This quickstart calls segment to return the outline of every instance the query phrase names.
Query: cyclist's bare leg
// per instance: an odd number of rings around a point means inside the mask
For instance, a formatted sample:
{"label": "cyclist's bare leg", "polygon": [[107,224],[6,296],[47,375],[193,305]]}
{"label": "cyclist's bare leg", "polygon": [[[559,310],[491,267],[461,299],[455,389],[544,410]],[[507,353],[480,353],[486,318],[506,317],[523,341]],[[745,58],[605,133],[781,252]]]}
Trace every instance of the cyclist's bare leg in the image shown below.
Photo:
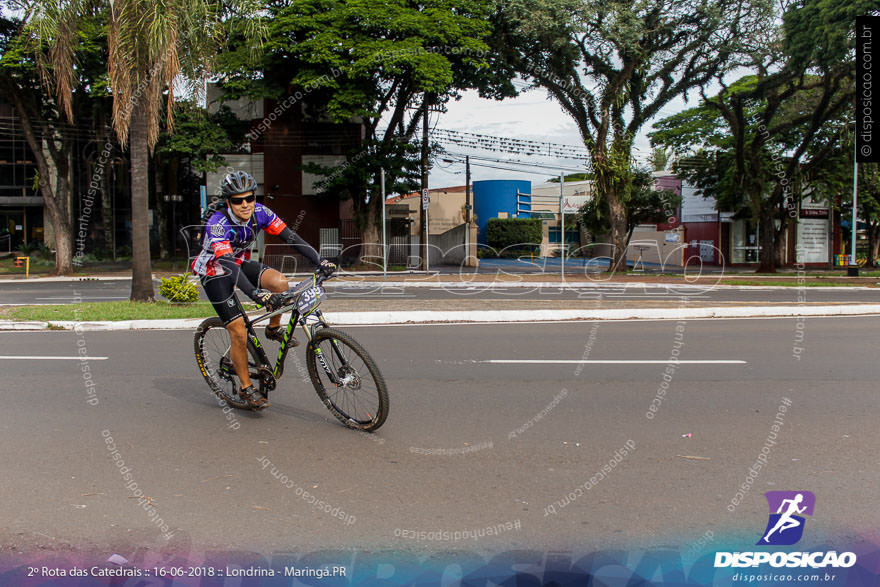
{"label": "cyclist's bare leg", "polygon": [[[268,290],[274,293],[281,293],[286,292],[289,288],[289,284],[283,275],[276,270],[268,268],[260,275],[260,287]],[[269,326],[273,328],[280,326],[281,319],[281,315],[275,315],[269,321]]]}
{"label": "cyclist's bare leg", "polygon": [[242,388],[246,388],[251,385],[248,369],[247,351],[246,347],[247,333],[243,319],[239,317],[227,324],[226,328],[229,333],[231,342],[230,354],[236,374],[238,375]]}

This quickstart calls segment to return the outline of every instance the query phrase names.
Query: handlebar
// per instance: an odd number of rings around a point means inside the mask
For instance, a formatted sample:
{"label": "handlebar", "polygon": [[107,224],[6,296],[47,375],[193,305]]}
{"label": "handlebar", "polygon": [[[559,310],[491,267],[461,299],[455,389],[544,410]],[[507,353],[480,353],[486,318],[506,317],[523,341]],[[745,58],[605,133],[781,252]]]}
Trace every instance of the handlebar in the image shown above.
{"label": "handlebar", "polygon": [[[277,309],[262,315],[255,321],[260,321],[290,311],[292,307],[296,302],[298,296],[303,290],[301,289],[297,290],[297,286],[302,286],[304,282],[300,282],[283,293],[277,294],[282,296],[281,306]],[[320,285],[335,275],[335,272],[328,275],[321,269],[316,269],[313,275],[315,278],[315,285]]]}
{"label": "handlebar", "polygon": [[[321,285],[326,281],[335,276],[335,272],[331,274],[327,275],[321,268],[314,270],[313,275],[315,278],[315,285]],[[282,294],[283,298],[283,305],[289,305],[294,301],[299,292],[295,290],[297,286],[302,284],[296,284],[287,291]]]}
{"label": "handlebar", "polygon": [[314,271],[314,275],[316,276],[316,284],[319,285],[323,284],[324,281],[328,280],[334,276],[335,272],[329,274],[325,273],[322,269],[319,268]]}

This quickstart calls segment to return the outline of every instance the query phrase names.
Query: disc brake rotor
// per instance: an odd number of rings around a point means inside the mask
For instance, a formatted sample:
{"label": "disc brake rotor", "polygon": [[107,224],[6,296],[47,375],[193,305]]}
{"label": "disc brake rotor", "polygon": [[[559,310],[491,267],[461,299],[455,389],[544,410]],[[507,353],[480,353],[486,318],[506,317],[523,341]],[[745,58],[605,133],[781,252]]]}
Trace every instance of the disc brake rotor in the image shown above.
{"label": "disc brake rotor", "polygon": [[339,386],[355,390],[360,389],[361,381],[356,371],[350,367],[344,366],[339,369]]}

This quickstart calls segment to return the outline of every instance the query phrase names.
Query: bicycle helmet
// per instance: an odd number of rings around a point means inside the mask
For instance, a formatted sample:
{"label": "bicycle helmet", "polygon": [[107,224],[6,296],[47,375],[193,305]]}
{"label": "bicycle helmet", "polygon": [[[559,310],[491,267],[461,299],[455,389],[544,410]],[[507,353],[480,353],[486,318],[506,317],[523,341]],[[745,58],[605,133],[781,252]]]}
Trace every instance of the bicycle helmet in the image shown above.
{"label": "bicycle helmet", "polygon": [[225,176],[222,182],[222,197],[227,198],[251,191],[257,190],[257,182],[250,174],[244,171],[236,171],[230,173]]}

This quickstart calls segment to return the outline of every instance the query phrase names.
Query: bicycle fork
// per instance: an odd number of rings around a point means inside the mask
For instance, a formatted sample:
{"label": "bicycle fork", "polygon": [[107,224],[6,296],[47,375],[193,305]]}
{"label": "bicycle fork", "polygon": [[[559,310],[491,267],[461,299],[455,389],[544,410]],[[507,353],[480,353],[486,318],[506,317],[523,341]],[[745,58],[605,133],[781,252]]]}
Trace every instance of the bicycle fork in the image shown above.
{"label": "bicycle fork", "polygon": [[[338,387],[344,386],[345,382],[340,380],[336,373],[331,369],[326,360],[322,350],[312,344],[314,331],[310,332],[308,328],[304,328],[309,339],[309,346],[316,356],[318,361],[332,383]],[[336,340],[330,339],[331,346],[336,355],[344,366],[346,362]],[[315,315],[319,320],[323,327],[328,327],[323,321],[321,311],[316,311]]]}

